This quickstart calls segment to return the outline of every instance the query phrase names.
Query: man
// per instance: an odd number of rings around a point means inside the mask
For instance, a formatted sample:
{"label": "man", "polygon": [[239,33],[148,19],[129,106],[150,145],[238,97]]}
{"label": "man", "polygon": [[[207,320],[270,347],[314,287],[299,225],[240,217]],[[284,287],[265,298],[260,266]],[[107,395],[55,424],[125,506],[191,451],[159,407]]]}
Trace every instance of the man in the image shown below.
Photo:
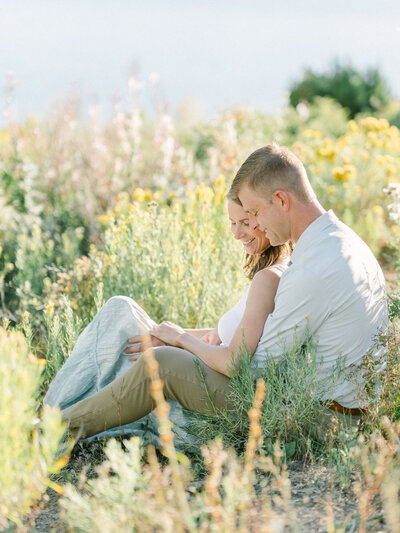
{"label": "man", "polygon": [[249,217],[249,223],[265,232],[273,246],[291,240],[295,246],[289,268],[282,276],[275,299],[275,308],[268,318],[253,360],[261,362],[267,354],[277,360],[296,342],[303,342],[308,336],[315,340],[317,359],[320,365],[319,374],[320,379],[332,377],[339,360],[344,368],[331,394],[332,408],[338,412],[355,416],[359,415],[366,399],[362,396],[365,355],[374,365],[374,372],[379,373],[385,366],[385,344],[383,338],[387,331],[388,319],[384,276],[380,267],[367,245],[331,211],[326,212],[313,192],[304,167],[297,157],[286,148],[271,144],[256,151],[246,160],[235,177],[228,196],[238,196]]}
{"label": "man", "polygon": [[[337,418],[359,417],[365,400],[359,395],[364,383],[362,366],[364,356],[368,353],[369,359],[381,363],[374,371],[383,369],[385,346],[380,337],[387,331],[387,313],[385,283],[381,269],[368,247],[352,230],[339,221],[332,211],[326,212],[317,200],[302,164],[294,154],[284,147],[273,144],[256,151],[245,161],[234,179],[228,197],[239,199],[249,216],[249,222],[264,231],[273,246],[290,240],[296,245],[287,271],[282,275],[275,298],[275,306],[265,323],[264,329],[253,356],[252,365],[262,364],[266,357],[273,357],[277,362],[294,343],[301,343],[311,336],[316,343],[316,354],[319,365],[319,378],[323,380],[333,376],[339,360],[343,361],[344,370],[329,398],[320,398],[330,402]],[[214,397],[214,403],[219,409],[227,404],[227,396],[230,390],[230,381],[213,355],[220,347],[201,348],[198,354],[207,382],[207,392],[197,378],[194,362],[199,342],[189,338],[179,327],[165,323],[152,329],[151,335],[171,345],[154,348],[166,396],[191,410],[202,411],[210,408],[210,397]],[[85,399],[63,411],[63,415],[74,435],[89,436],[114,426],[127,423],[142,417],[154,408],[143,358],[139,358],[133,367],[93,396]],[[140,351],[141,345],[137,344],[129,353]]]}

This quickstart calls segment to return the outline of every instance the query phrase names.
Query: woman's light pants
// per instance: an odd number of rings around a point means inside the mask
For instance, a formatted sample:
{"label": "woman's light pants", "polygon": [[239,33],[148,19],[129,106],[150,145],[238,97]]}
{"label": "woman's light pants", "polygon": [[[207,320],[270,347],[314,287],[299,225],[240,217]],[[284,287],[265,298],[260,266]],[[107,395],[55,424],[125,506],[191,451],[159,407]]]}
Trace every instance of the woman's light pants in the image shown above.
{"label": "woman's light pants", "polygon": [[[108,300],[98,312],[94,318],[81,333],[71,353],[52,381],[43,402],[51,406],[59,406],[62,411],[71,407],[70,412],[83,408],[82,400],[94,397],[90,402],[95,402],[95,395],[128,371],[137,367],[139,371],[143,361],[132,362],[125,352],[129,338],[151,328],[155,323],[133,299],[123,296],[115,296]],[[124,416],[124,420],[137,420],[121,427],[118,417],[118,424],[101,435],[109,437],[121,435],[127,437],[139,435],[145,445],[151,443],[159,447],[158,425],[155,414],[151,414],[138,420],[129,416]],[[195,442],[195,438],[186,431],[188,420],[180,404],[170,399],[170,418],[173,422],[176,447],[184,451]],[[190,366],[193,380],[196,373],[193,361]],[[107,425],[100,423],[98,432],[102,432]],[[111,401],[108,407],[112,410],[115,405]],[[141,412],[150,412],[146,406]],[[228,379],[221,375],[224,380]],[[143,400],[139,399],[136,404]]]}
{"label": "woman's light pants", "polygon": [[[95,394],[62,411],[62,419],[68,423],[70,433],[79,438],[85,438],[103,431],[135,421],[143,417],[156,407],[150,394],[149,379],[146,373],[145,362],[143,358],[139,358],[133,366],[111,383]],[[199,412],[211,412],[214,406],[220,409],[228,405],[227,398],[230,388],[230,382],[229,378],[211,369],[199,361],[196,356],[182,349],[171,347],[156,347],[154,352],[159,365],[159,373],[164,385],[164,394],[169,399],[174,400],[187,409]],[[196,358],[201,366],[207,386],[205,386],[195,363]]]}

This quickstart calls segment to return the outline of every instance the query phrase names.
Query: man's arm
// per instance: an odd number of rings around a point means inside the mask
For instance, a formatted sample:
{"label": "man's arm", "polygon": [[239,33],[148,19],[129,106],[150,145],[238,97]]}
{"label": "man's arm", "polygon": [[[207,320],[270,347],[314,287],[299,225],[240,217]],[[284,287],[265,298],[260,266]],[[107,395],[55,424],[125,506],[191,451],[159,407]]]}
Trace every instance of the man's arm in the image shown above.
{"label": "man's arm", "polygon": [[275,300],[275,309],[268,317],[257,350],[257,358],[264,354],[272,357],[277,360],[296,343],[302,343],[311,335],[315,334],[329,315],[330,305],[319,277],[310,270],[301,269],[291,266],[281,279]]}

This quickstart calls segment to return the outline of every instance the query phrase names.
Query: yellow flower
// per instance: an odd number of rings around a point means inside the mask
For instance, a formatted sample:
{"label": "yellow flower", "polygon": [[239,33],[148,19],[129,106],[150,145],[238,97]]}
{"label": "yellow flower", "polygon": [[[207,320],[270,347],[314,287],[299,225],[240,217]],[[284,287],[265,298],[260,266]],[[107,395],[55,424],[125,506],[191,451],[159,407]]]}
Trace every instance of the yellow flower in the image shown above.
{"label": "yellow flower", "polygon": [[307,128],[304,132],[304,134],[306,137],[315,138],[317,139],[322,138],[322,132],[318,130],[308,129]]}
{"label": "yellow flower", "polygon": [[361,193],[362,190],[360,186],[358,185],[357,184],[354,188],[354,192],[358,194]]}
{"label": "yellow flower", "polygon": [[10,140],[10,135],[8,131],[6,130],[0,130],[0,143],[3,144],[7,144]]}
{"label": "yellow flower", "polygon": [[367,133],[367,137],[369,142],[371,146],[380,147],[384,146],[383,145],[383,139],[378,136],[376,132],[377,131],[370,131]]}
{"label": "yellow flower", "polygon": [[347,182],[347,181],[355,178],[356,176],[356,168],[352,165],[348,164],[341,167],[334,167],[332,172],[333,174],[334,179],[340,182]]}
{"label": "yellow flower", "polygon": [[400,132],[398,128],[396,126],[392,125],[385,131],[386,136],[393,139],[397,138],[400,136]]}
{"label": "yellow flower", "polygon": [[386,170],[387,176],[389,177],[395,174],[396,174],[397,170],[394,164],[388,164]]}
{"label": "yellow flower", "polygon": [[211,187],[201,184],[196,188],[196,198],[202,203],[206,203],[212,200],[214,195],[214,193]]}
{"label": "yellow flower", "polygon": [[218,187],[225,187],[226,183],[226,179],[224,174],[220,173],[217,177],[216,179],[215,186]]}
{"label": "yellow flower", "polygon": [[145,201],[145,191],[141,188],[139,187],[134,190],[132,197],[133,200],[136,201],[142,202]]}
{"label": "yellow flower", "polygon": [[129,194],[127,192],[123,191],[117,195],[117,200],[118,202],[123,201],[128,201],[129,199]]}
{"label": "yellow flower", "polygon": [[101,223],[102,224],[107,224],[109,221],[114,219],[114,214],[112,211],[108,211],[105,215],[101,215],[97,217],[97,221]]}
{"label": "yellow flower", "polygon": [[335,180],[339,181],[343,181],[344,179],[344,172],[342,167],[334,167],[332,171],[333,176]]}
{"label": "yellow flower", "polygon": [[389,123],[386,118],[378,119],[374,117],[368,117],[363,119],[362,119],[359,124],[365,130],[363,131],[377,132],[389,129]]}
{"label": "yellow flower", "polygon": [[332,142],[329,138],[325,138],[321,147],[317,149],[317,153],[320,157],[328,159],[332,161],[332,163],[335,159],[336,155],[336,150],[332,143]]}
{"label": "yellow flower", "polygon": [[331,185],[328,188],[328,194],[330,195],[334,194],[335,190],[335,186]]}
{"label": "yellow flower", "polygon": [[152,195],[152,191],[148,188],[143,191],[143,201],[149,202],[150,201],[153,199]]}
{"label": "yellow flower", "polygon": [[348,124],[348,129],[350,133],[354,135],[358,133],[359,129],[359,128],[357,124],[354,120],[350,120]]}
{"label": "yellow flower", "polygon": [[379,205],[374,205],[372,209],[372,212],[376,215],[382,217],[384,213],[384,212],[383,208]]}

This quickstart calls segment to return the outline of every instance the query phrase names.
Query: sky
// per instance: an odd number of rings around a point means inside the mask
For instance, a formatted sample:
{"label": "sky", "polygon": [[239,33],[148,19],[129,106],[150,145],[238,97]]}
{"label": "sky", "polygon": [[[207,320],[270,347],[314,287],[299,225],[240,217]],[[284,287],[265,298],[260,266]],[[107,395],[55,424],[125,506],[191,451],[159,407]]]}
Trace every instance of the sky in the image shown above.
{"label": "sky", "polygon": [[291,84],[300,78],[305,67],[319,72],[326,71],[335,60],[352,64],[358,68],[378,67],[388,81],[394,97],[400,98],[400,2],[396,0],[279,0],[163,0],[0,0],[0,122],[4,117],[8,82],[11,75],[14,81],[13,111],[20,120],[32,115],[43,115],[59,100],[74,92],[80,96],[84,108],[96,102],[107,115],[117,94],[125,101],[128,93],[128,79],[132,72],[143,85],[139,97],[139,104],[149,110],[152,106],[150,82],[157,74],[161,94],[171,113],[186,101],[195,101],[204,114],[211,115],[228,107],[250,105],[272,112],[285,104]]}

